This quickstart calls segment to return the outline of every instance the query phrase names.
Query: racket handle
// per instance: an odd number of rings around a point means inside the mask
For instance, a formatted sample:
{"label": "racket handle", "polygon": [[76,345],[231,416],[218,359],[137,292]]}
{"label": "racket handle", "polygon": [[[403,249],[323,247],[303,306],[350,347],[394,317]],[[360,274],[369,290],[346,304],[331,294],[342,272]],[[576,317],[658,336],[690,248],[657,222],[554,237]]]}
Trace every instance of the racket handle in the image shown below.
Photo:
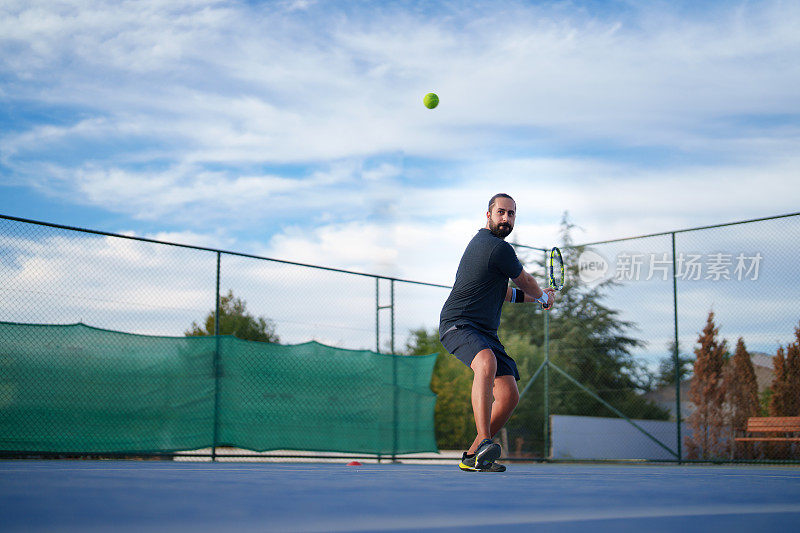
{"label": "racket handle", "polygon": [[548,304],[549,298],[545,292],[542,292],[542,296],[541,296],[535,300],[545,306]]}

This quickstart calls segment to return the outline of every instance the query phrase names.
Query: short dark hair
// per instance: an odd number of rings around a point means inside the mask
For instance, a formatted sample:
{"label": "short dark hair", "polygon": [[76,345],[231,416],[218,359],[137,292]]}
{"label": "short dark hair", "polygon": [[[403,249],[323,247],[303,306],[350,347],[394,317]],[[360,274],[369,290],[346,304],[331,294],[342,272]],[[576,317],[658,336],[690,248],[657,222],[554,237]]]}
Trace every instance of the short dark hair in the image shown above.
{"label": "short dark hair", "polygon": [[498,198],[507,198],[513,200],[516,207],[516,203],[515,201],[511,196],[505,193],[498,193],[493,196],[490,200],[489,204],[488,205],[488,211],[491,213],[493,207],[496,202],[497,197]]}

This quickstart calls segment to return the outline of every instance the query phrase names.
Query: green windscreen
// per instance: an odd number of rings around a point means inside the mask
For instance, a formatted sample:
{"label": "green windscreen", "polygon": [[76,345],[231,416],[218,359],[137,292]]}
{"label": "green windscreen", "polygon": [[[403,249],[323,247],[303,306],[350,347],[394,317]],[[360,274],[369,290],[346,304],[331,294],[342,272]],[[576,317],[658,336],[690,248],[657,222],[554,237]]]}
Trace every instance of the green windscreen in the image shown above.
{"label": "green windscreen", "polygon": [[281,449],[396,454],[436,450],[433,422],[435,398],[429,387],[435,356],[399,356],[330,347],[314,342],[288,346],[240,340],[233,337],[153,337],[96,329],[82,324],[62,326],[0,323],[0,451],[95,452],[167,452],[216,446],[232,446],[258,451]]}

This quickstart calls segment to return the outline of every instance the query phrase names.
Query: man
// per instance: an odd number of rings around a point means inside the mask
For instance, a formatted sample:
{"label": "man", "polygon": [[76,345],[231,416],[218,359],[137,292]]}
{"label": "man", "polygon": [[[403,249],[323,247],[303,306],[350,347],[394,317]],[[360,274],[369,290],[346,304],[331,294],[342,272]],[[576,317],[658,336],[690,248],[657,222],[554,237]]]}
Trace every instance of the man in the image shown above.
{"label": "man", "polygon": [[[523,269],[512,246],[503,240],[513,231],[516,213],[516,203],[509,195],[501,193],[492,197],[489,203],[486,226],[475,235],[468,245],[461,259],[453,288],[441,311],[440,320],[440,340],[446,349],[474,371],[471,398],[477,432],[477,436],[468,451],[463,454],[459,467],[464,471],[505,472],[505,466],[494,463],[501,453],[501,447],[491,440],[509,419],[519,400],[517,382],[520,378],[514,360],[507,355],[497,336],[503,302],[540,302],[544,309],[551,309],[556,293],[550,288],[542,290],[534,278]],[[507,282],[511,278],[519,289],[512,289]]]}

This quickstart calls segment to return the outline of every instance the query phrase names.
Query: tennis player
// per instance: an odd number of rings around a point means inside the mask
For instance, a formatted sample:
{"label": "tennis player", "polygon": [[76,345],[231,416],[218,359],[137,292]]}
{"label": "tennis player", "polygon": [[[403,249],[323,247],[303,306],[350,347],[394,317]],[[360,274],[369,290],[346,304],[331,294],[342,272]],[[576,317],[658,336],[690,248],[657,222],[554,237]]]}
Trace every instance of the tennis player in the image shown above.
{"label": "tennis player", "polygon": [[[549,288],[542,290],[534,278],[524,270],[512,246],[503,240],[513,231],[517,205],[511,196],[501,193],[492,197],[489,203],[485,228],[479,230],[468,245],[461,259],[453,288],[440,313],[440,341],[446,349],[474,371],[471,398],[477,432],[477,436],[468,451],[464,452],[459,467],[464,471],[503,472],[506,467],[494,462],[501,456],[501,446],[491,440],[507,422],[519,400],[517,382],[520,378],[515,361],[507,354],[497,335],[503,302],[525,303],[538,302],[546,309],[551,309],[556,292]],[[508,279],[512,280],[519,289],[509,287]]]}

